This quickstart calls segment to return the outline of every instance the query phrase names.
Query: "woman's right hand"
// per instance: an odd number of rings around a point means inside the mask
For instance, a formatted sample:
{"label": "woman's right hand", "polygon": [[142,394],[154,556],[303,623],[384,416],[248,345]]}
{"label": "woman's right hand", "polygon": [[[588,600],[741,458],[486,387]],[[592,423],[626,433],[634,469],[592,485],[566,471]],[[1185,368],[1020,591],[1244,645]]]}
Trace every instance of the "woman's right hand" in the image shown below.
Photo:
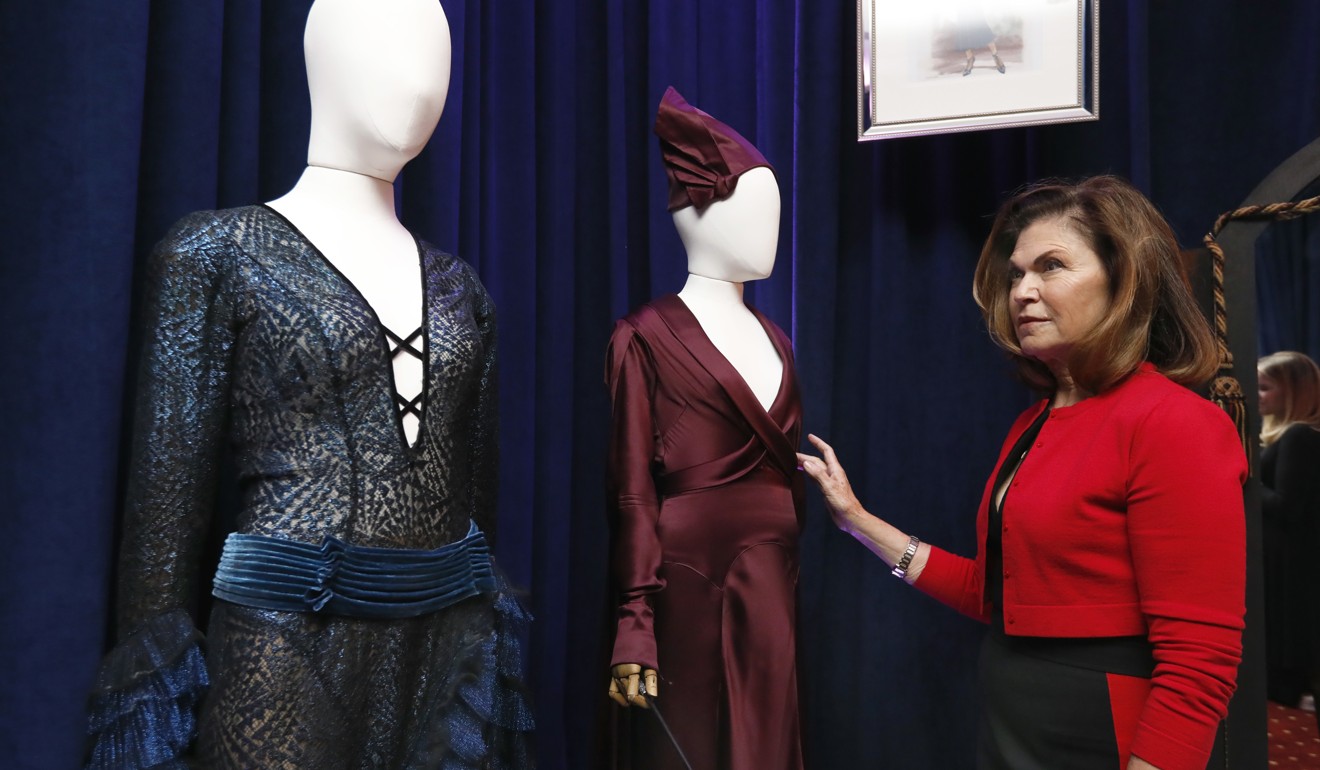
{"label": "woman's right hand", "polygon": [[647,697],[658,697],[658,676],[656,670],[642,667],[639,663],[616,664],[611,670],[609,697],[621,706],[637,705],[644,708],[649,708]]}
{"label": "woman's right hand", "polygon": [[808,434],[808,440],[821,452],[821,458],[797,452],[798,461],[804,471],[819,485],[835,525],[843,530],[852,532],[848,516],[861,510],[860,504],[852,489],[846,474],[831,446],[813,434]]}
{"label": "woman's right hand", "polygon": [[[819,485],[836,526],[856,539],[892,567],[898,563],[914,540],[887,522],[872,515],[863,508],[852,490],[850,483],[831,446],[814,435],[808,435],[808,440],[822,453],[820,458],[800,453],[796,454],[802,469]],[[930,553],[930,545],[918,543],[916,552],[905,567],[904,580],[910,584],[915,582],[921,573]]]}

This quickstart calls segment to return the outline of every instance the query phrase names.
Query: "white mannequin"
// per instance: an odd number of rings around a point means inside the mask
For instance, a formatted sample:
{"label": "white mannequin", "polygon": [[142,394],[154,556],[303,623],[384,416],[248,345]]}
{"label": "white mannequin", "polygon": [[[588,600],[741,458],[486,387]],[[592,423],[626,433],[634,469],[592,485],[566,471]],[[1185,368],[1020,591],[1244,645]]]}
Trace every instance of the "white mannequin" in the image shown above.
{"label": "white mannequin", "polygon": [[[307,167],[291,191],[268,204],[293,223],[358,289],[386,328],[405,339],[421,325],[423,294],[417,242],[396,218],[393,183],[400,170],[425,147],[444,109],[451,69],[451,41],[447,20],[438,0],[316,0],[310,11],[303,40],[312,110]],[[422,391],[424,363],[409,354],[393,358],[396,388],[409,399]],[[416,439],[419,420],[410,414],[404,416],[404,430],[409,443]]]}
{"label": "white mannequin", "polygon": [[[784,364],[765,329],[743,302],[744,282],[768,277],[773,270],[778,242],[781,201],[776,177],[769,167],[753,168],[740,176],[730,197],[711,203],[702,210],[689,206],[673,211],[673,219],[687,253],[689,276],[678,296],[697,319],[707,337],[740,374],[764,409],[769,410],[780,390]],[[642,692],[654,697],[659,694],[657,671],[635,663],[623,663],[612,666],[609,695],[618,705],[650,707]]]}
{"label": "white mannequin", "polygon": [[741,175],[732,195],[699,211],[693,205],[673,211],[673,218],[687,253],[689,276],[679,296],[695,316],[709,339],[739,373],[767,412],[778,394],[784,365],[763,326],[743,303],[743,282],[767,278],[773,270],[777,248],[781,202],[775,174],[767,167],[757,167]]}

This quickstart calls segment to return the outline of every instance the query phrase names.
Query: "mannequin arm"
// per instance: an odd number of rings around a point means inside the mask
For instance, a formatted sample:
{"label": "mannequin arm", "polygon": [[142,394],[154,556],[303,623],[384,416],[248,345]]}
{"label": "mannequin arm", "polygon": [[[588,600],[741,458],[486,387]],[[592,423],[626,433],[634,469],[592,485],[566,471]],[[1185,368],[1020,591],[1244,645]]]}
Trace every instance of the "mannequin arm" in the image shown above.
{"label": "mannequin arm", "polygon": [[621,706],[637,705],[649,709],[648,698],[658,697],[658,675],[655,669],[645,668],[640,664],[625,663],[616,665],[611,670],[609,697]]}
{"label": "mannequin arm", "polygon": [[[909,536],[888,523],[866,511],[855,496],[847,476],[831,446],[816,436],[809,434],[808,438],[821,454],[821,458],[799,453],[798,460],[805,472],[819,485],[836,526],[851,535],[892,567],[901,559],[909,543]],[[904,580],[910,584],[917,580],[929,557],[930,546],[922,542],[906,571]]]}

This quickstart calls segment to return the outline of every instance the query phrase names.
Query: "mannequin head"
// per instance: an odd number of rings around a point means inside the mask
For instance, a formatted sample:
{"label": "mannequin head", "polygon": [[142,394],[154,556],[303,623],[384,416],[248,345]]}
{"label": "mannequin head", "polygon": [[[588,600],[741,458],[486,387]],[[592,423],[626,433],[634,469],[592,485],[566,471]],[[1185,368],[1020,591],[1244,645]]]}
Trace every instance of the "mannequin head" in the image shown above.
{"label": "mannequin head", "polygon": [[689,273],[714,279],[739,283],[767,278],[773,270],[778,243],[781,199],[775,175],[770,168],[762,166],[741,174],[732,195],[700,209],[691,205],[673,211],[674,222],[687,253]]}
{"label": "mannequin head", "polygon": [[438,0],[314,0],[303,37],[312,111],[308,164],[359,173],[392,182],[404,165],[423,149],[438,122],[446,100],[451,66],[451,43],[446,16]]}

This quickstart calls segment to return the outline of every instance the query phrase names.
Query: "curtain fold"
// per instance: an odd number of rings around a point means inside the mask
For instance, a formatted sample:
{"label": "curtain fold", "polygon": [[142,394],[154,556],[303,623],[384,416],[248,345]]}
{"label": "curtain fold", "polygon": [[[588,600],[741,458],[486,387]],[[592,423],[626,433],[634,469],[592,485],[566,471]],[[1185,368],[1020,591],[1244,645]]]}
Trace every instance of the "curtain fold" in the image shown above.
{"label": "curtain fold", "polygon": [[[1255,264],[1257,281],[1258,325],[1257,339],[1261,356],[1283,350],[1301,351],[1320,362],[1320,212],[1314,212],[1294,220],[1274,223],[1265,229],[1257,239]],[[1304,200],[1320,195],[1320,179],[1297,194],[1294,200]]]}
{"label": "curtain fold", "polygon": [[[861,143],[855,141],[855,10],[852,4],[781,0],[562,0],[514,3],[443,0],[454,42],[453,76],[443,118],[427,149],[407,167],[397,185],[400,217],[421,237],[475,264],[499,308],[501,445],[499,558],[514,582],[526,588],[535,617],[531,659],[542,768],[589,768],[604,707],[607,555],[603,477],[608,404],[600,376],[612,321],[643,300],[680,289],[686,270],[682,248],[665,207],[666,185],[651,127],[659,97],[668,85],[754,142],[774,164],[784,200],[779,255],[773,277],[749,286],[750,300],[793,335],[803,385],[806,428],[835,444],[865,505],[926,540],[971,554],[974,508],[1005,429],[1030,398],[990,343],[970,297],[971,271],[997,201],[1038,176],[1114,172],[1130,177],[1169,215],[1183,243],[1191,244],[1280,161],[1320,133],[1320,102],[1315,101],[1320,3],[1293,0],[1265,13],[1228,0],[1103,3],[1100,122]],[[291,187],[305,163],[309,110],[302,59],[302,27],[310,2],[128,0],[111,4],[70,0],[0,6],[0,163],[8,179],[0,212],[0,323],[5,331],[0,415],[0,766],[67,769],[80,762],[85,696],[107,639],[133,340],[131,317],[136,267],[171,222],[193,210],[268,201]],[[969,767],[975,729],[974,656],[981,629],[902,586],[860,546],[834,530],[812,491],[801,582],[801,672],[808,757],[812,767]],[[1293,264],[1261,284],[1265,292],[1297,289]],[[1299,332],[1320,339],[1312,311]]]}

